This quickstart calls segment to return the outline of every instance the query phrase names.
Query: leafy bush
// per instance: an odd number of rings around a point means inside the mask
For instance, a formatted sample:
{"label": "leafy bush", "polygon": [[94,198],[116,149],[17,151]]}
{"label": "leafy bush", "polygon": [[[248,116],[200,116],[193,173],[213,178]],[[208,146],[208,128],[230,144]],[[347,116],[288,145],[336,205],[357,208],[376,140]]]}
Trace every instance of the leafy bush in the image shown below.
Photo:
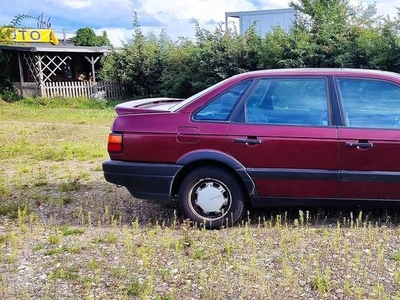
{"label": "leafy bush", "polygon": [[1,99],[7,102],[15,102],[22,99],[22,97],[17,93],[13,87],[4,87],[0,92],[0,99]]}

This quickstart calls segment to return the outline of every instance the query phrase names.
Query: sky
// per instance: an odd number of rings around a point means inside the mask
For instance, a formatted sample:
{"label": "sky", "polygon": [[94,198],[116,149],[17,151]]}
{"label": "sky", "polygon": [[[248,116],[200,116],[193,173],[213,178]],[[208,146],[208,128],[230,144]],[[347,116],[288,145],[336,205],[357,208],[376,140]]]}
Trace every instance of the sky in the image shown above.
{"label": "sky", "polygon": [[[141,30],[145,33],[151,31],[158,35],[163,29],[174,41],[180,37],[193,38],[195,31],[194,19],[199,23],[200,27],[212,30],[225,21],[225,12],[245,11],[271,9],[288,8],[288,1],[284,0],[1,0],[0,25],[7,25],[18,15],[24,14],[35,17],[43,14],[46,21],[50,18],[51,27],[61,39],[65,30],[67,37],[73,36],[77,29],[87,27],[93,28],[98,36],[105,30],[113,45],[118,47],[127,42],[132,36],[134,15],[136,11]],[[376,2],[378,14],[395,16],[397,12],[395,6],[400,6],[398,0],[362,0],[363,5]],[[36,23],[25,17],[22,24],[27,27],[31,26],[36,29]],[[355,4],[361,1],[349,0]]]}

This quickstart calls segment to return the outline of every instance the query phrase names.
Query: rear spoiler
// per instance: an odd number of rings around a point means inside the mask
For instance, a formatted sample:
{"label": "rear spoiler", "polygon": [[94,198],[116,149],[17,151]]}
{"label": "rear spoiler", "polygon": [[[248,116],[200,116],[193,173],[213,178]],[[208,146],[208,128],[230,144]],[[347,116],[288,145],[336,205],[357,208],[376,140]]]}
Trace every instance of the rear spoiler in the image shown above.
{"label": "rear spoiler", "polygon": [[126,102],[119,104],[115,107],[115,111],[116,111],[118,115],[127,114],[146,112],[148,113],[152,111],[156,112],[165,111],[169,111],[169,108],[183,101],[185,99],[175,98],[145,98],[147,99],[134,100]]}

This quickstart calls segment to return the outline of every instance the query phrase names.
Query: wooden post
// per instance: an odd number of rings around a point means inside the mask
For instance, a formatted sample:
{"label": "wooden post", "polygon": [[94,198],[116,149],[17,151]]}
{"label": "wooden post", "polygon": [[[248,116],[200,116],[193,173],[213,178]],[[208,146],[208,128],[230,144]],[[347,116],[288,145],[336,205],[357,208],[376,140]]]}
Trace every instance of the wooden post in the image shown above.
{"label": "wooden post", "polygon": [[43,75],[42,64],[42,60],[40,55],[36,55],[38,67],[38,76],[40,88],[41,94],[40,96],[44,97],[44,93],[45,87],[44,89]]}
{"label": "wooden post", "polygon": [[93,83],[97,82],[96,81],[95,72],[95,63],[99,60],[100,56],[98,56],[95,60],[93,56],[89,58],[90,57],[85,56],[85,59],[91,64]]}
{"label": "wooden post", "polygon": [[20,82],[20,86],[21,96],[24,97],[24,91],[23,86],[24,82],[23,71],[22,65],[21,63],[20,52],[18,52],[18,60],[19,70]]}

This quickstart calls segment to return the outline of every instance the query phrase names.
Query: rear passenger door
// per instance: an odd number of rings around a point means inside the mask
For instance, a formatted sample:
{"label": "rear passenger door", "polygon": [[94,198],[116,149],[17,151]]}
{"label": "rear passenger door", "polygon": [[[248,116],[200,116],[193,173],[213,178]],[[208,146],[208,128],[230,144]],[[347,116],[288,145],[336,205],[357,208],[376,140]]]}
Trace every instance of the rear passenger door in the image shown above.
{"label": "rear passenger door", "polygon": [[328,84],[328,80],[323,77],[301,78],[264,78],[260,80],[249,94],[236,121],[228,126],[227,148],[230,154],[240,161],[254,180],[260,197],[319,198],[325,197],[333,198],[339,197],[340,193],[338,140],[336,126],[331,126]]}
{"label": "rear passenger door", "polygon": [[400,149],[400,85],[387,81],[357,78],[336,78],[338,92],[345,118],[345,126],[339,128],[339,142],[342,161],[342,197],[350,199],[400,199],[400,161],[399,157]]}

